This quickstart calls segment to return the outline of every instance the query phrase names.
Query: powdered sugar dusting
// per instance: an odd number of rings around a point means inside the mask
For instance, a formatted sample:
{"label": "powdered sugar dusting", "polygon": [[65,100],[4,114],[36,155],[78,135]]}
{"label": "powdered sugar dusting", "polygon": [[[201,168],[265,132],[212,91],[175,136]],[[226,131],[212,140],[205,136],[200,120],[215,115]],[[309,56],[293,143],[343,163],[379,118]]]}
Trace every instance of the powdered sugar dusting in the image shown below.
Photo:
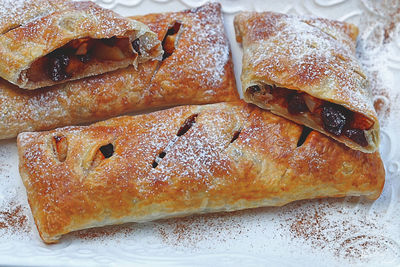
{"label": "powdered sugar dusting", "polygon": [[2,0],[0,3],[0,33],[3,33],[14,28],[25,24],[38,19],[62,8],[63,6],[63,1],[37,0],[33,1],[27,0]]}
{"label": "powdered sugar dusting", "polygon": [[[189,132],[178,139],[173,145],[167,153],[165,157],[152,172],[156,175],[160,175],[162,180],[167,181],[173,177],[179,176],[182,177],[190,177],[190,179],[204,180],[205,183],[208,183],[207,178],[212,177],[216,170],[219,172],[227,172],[229,167],[225,164],[228,159],[223,152],[227,146],[229,138],[228,133],[224,134],[220,133],[223,129],[217,127],[223,125],[223,117],[219,116],[212,118],[207,118],[207,126],[202,129],[198,129],[198,124],[194,124]],[[200,116],[199,120],[203,119]]]}
{"label": "powdered sugar dusting", "polygon": [[23,8],[29,1],[25,0],[2,0],[0,3],[0,18],[2,18],[1,24],[3,25],[4,23],[3,17],[4,18],[8,15],[11,17],[20,15],[21,16],[23,12],[21,11],[24,11]]}
{"label": "powdered sugar dusting", "polygon": [[[199,85],[209,87],[218,85],[224,77],[226,69],[225,68],[230,56],[229,44],[225,32],[223,24],[222,17],[215,14],[208,16],[201,16],[195,15],[193,18],[193,26],[191,30],[193,33],[193,45],[190,46],[188,52],[192,56],[189,58],[190,66],[195,67],[197,64],[197,69],[201,69],[201,78],[197,77],[192,78],[199,80],[201,84]],[[207,14],[217,7],[214,5],[208,5],[203,11]],[[209,43],[213,45],[205,47],[203,43]],[[191,59],[196,59],[196,62],[190,62]]]}
{"label": "powdered sugar dusting", "polygon": [[177,46],[180,52],[174,54],[163,63],[165,69],[163,73],[167,73],[173,81],[179,82],[179,78],[186,74],[186,82],[190,87],[192,84],[196,87],[205,88],[220,87],[222,83],[226,81],[233,83],[233,81],[229,81],[231,68],[230,63],[230,49],[228,40],[226,36],[222,16],[219,12],[220,8],[218,4],[212,3],[193,10],[183,16],[180,13],[173,16],[174,19],[183,23],[180,30],[179,38],[184,38],[186,42],[177,42]]}

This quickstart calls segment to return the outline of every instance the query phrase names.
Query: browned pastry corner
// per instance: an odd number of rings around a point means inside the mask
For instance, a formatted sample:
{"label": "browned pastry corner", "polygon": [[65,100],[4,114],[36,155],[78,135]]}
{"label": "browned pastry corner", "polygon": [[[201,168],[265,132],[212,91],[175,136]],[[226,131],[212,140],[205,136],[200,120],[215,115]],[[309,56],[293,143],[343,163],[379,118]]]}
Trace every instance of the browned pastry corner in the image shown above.
{"label": "browned pastry corner", "polygon": [[243,66],[241,78],[244,97],[245,101],[270,110],[274,113],[319,131],[341,142],[354,149],[369,153],[376,151],[379,145],[379,123],[374,109],[368,81],[360,66],[355,54],[356,39],[358,34],[358,28],[351,24],[319,18],[312,18],[268,12],[259,13],[255,12],[244,12],[237,15],[234,20],[237,41],[242,43],[243,49]]}
{"label": "browned pastry corner", "polygon": [[176,105],[211,103],[236,100],[238,99],[229,44],[225,35],[222,16],[219,4],[213,3],[191,10],[176,13],[154,14],[135,18],[149,25],[157,34],[167,52],[161,62],[153,61],[140,64],[137,71],[132,66],[109,73],[46,88],[28,91],[19,89],[4,80],[0,79],[0,139],[11,138],[24,131],[35,131],[53,129],[57,127],[95,121],[130,112]]}
{"label": "browned pastry corner", "polygon": [[80,229],[129,222],[143,222],[161,218],[211,212],[230,211],[263,206],[280,206],[295,200],[328,197],[359,196],[364,195],[372,200],[378,198],[384,185],[385,172],[378,152],[366,154],[349,148],[315,131],[306,136],[301,126],[250,104],[238,102],[196,106],[183,106],[139,116],[126,116],[115,118],[88,126],[60,128],[49,132],[39,132],[21,133],[18,137],[19,167],[32,212],[41,237],[48,243],[56,242],[63,234]]}
{"label": "browned pastry corner", "polygon": [[35,89],[99,74],[134,65],[150,60],[161,59],[162,55],[161,44],[155,33],[150,31],[146,25],[137,21],[123,17],[110,10],[104,9],[91,2],[83,2],[39,0],[30,1],[26,0],[15,1],[1,0],[0,8],[0,76],[24,89]]}

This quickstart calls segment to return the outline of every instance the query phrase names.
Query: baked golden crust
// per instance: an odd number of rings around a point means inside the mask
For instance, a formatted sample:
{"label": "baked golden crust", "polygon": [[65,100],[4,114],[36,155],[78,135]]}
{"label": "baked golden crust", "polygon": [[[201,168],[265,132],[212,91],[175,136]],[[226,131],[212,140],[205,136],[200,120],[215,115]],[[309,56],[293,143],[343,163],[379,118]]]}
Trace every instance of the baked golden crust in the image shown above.
{"label": "baked golden crust", "polygon": [[[29,89],[35,89],[85,77],[91,76],[126,67],[131,64],[135,66],[139,63],[152,59],[161,59],[162,52],[161,44],[154,33],[149,30],[147,26],[139,22],[121,16],[110,10],[104,9],[91,2],[51,1],[45,0],[37,1],[22,1],[15,4],[5,0],[0,4],[0,8],[3,8],[10,13],[1,12],[0,24],[0,76],[22,88]],[[127,39],[125,55],[117,54],[123,58],[114,59],[106,58],[93,60],[81,66],[79,70],[60,80],[52,79],[46,75],[41,75],[43,66],[50,64],[44,58],[52,52],[68,44],[73,40],[80,40],[87,38],[98,40],[115,37]],[[141,46],[139,55],[129,44],[139,38]],[[11,16],[18,16],[12,19]]]}
{"label": "baked golden crust", "polygon": [[303,127],[245,102],[196,106],[183,106],[144,115],[119,117],[88,126],[60,128],[49,132],[21,133],[18,137],[18,144],[20,173],[27,191],[28,198],[35,221],[41,236],[46,243],[55,242],[64,234],[78,229],[129,222],[143,222],[160,218],[218,211],[229,211],[264,206],[279,206],[295,200],[328,197],[358,196],[364,195],[371,199],[378,198],[384,185],[385,173],[379,153],[366,154],[349,148],[313,130],[300,147],[296,146]]}
{"label": "baked golden crust", "polygon": [[[237,15],[234,20],[237,41],[243,44],[243,66],[241,78],[245,100],[301,124],[306,125],[344,143],[351,148],[367,152],[372,152],[378,149],[379,142],[379,123],[373,105],[367,79],[360,66],[355,55],[355,43],[358,33],[357,27],[348,23],[318,18],[311,18],[267,12],[260,13],[252,12],[244,12]],[[355,113],[361,114],[373,122],[373,127],[364,131],[368,146],[363,146],[343,136],[338,136],[327,131],[318,123],[309,118],[307,114],[303,116],[290,114],[286,109],[282,109],[251,95],[249,89],[253,86],[263,86],[263,85],[280,87],[303,93],[328,102],[337,104]]]}
{"label": "baked golden crust", "polygon": [[[166,101],[176,104],[188,104],[187,99],[192,99],[196,102],[191,104],[239,100],[237,92],[229,43],[224,28],[224,24],[220,4],[214,3],[209,3],[200,7],[176,13],[153,14],[132,18],[140,21],[148,25],[150,29],[158,34],[160,40],[164,39],[168,29],[176,23],[181,24],[175,44],[175,52],[164,61],[154,76],[146,100],[147,105],[165,105]],[[197,99],[203,99],[198,103]],[[214,99],[219,95],[219,99]]]}
{"label": "baked golden crust", "polygon": [[[0,139],[11,138],[24,131],[35,131],[53,129],[57,127],[99,120],[129,112],[175,105],[211,103],[236,100],[238,99],[230,51],[228,41],[225,35],[221,12],[219,4],[208,4],[195,10],[173,13],[149,15],[135,18],[148,24],[158,35],[162,41],[169,27],[176,21],[182,21],[182,31],[176,48],[172,55],[161,62],[151,61],[139,65],[137,72],[132,66],[117,71],[41,89],[26,91],[10,84],[4,80],[0,79]],[[189,47],[197,48],[195,53]]]}

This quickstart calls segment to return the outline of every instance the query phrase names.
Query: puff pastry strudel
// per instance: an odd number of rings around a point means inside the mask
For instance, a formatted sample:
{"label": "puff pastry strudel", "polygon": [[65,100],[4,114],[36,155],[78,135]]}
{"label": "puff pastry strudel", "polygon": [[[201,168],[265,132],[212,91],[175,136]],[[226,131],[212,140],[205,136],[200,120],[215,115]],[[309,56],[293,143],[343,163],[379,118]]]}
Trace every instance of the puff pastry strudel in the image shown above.
{"label": "puff pastry strudel", "polygon": [[9,1],[0,1],[0,8],[0,76],[24,89],[34,89],[107,72],[144,62],[151,59],[161,59],[162,55],[161,44],[155,33],[151,32],[146,25],[131,19],[122,17],[110,10],[104,9],[91,2],[83,2],[39,0],[31,1],[23,0],[16,3]]}
{"label": "puff pastry strudel", "polygon": [[35,132],[21,133],[18,137],[19,167],[30,205],[39,232],[45,242],[55,242],[64,234],[78,229],[130,222],[143,222],[168,217],[220,211],[230,211],[263,206],[279,206],[295,200],[328,197],[357,196],[363,195],[375,200],[380,194],[384,184],[385,174],[379,153],[364,153],[349,148],[315,131],[304,138],[301,126],[250,104],[238,102],[196,106],[183,106],[144,115],[119,117],[88,126],[60,128],[49,132]]}
{"label": "puff pastry strudel", "polygon": [[132,66],[109,73],[36,90],[22,90],[0,78],[0,139],[15,137],[19,132],[46,130],[62,126],[71,125],[104,119],[130,112],[175,105],[210,103],[237,100],[238,96],[233,70],[232,61],[229,45],[224,29],[222,16],[219,4],[213,3],[191,10],[174,13],[154,14],[134,18],[140,21],[146,23],[158,36],[167,52],[162,61],[149,61],[139,65],[137,71]]}
{"label": "puff pastry strudel", "polygon": [[355,55],[355,43],[358,33],[357,27],[347,23],[318,18],[311,18],[267,12],[262,13],[250,12],[244,12],[237,15],[234,20],[237,41],[243,44],[243,67],[241,76],[244,98],[248,102],[270,110],[274,113],[319,131],[343,143],[352,148],[366,152],[374,152],[379,146],[379,123],[373,105],[367,79],[360,66]]}

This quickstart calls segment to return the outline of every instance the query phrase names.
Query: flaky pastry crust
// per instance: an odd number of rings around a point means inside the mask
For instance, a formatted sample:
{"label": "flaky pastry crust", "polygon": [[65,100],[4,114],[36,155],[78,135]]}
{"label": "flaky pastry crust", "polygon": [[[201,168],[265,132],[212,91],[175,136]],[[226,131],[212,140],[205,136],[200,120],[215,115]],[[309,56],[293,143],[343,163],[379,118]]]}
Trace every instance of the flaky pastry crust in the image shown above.
{"label": "flaky pastry crust", "polygon": [[161,218],[219,211],[230,211],[265,206],[280,206],[295,200],[328,197],[359,196],[364,195],[372,200],[378,198],[384,185],[385,172],[378,152],[367,154],[349,148],[313,130],[301,145],[297,144],[302,132],[301,126],[250,104],[238,102],[198,106],[183,106],[139,116],[126,116],[115,118],[88,126],[60,128],[49,132],[39,132],[21,133],[18,137],[19,167],[32,212],[41,237],[48,243],[56,242],[62,235],[79,229],[130,222],[143,222]]}
{"label": "flaky pastry crust", "polygon": [[[139,63],[150,60],[161,59],[162,53],[161,44],[154,33],[150,31],[146,25],[137,21],[123,17],[110,10],[104,9],[92,2],[52,1],[47,0],[37,0],[33,1],[18,1],[14,4],[10,1],[4,1],[0,3],[0,32],[0,76],[12,83],[26,89],[35,89],[99,74],[126,67],[131,64],[136,67]],[[39,78],[33,78],[42,72],[42,65],[49,65],[47,61],[42,64],[36,62],[72,41],[88,38],[99,40],[115,37],[126,38],[128,44],[139,38],[140,46],[139,54],[130,47],[131,56],[125,56],[118,60],[107,59],[92,61],[62,80],[53,80],[47,75],[43,75]],[[37,68],[37,70],[30,70],[30,68]],[[32,72],[37,74],[32,76]]]}
{"label": "flaky pastry crust", "polygon": [[181,23],[175,50],[172,54],[161,62],[151,61],[139,65],[137,71],[132,66],[109,73],[66,83],[46,88],[28,91],[19,89],[4,80],[0,79],[0,139],[11,138],[24,131],[35,131],[52,129],[63,126],[95,121],[131,112],[176,105],[211,103],[236,100],[238,99],[229,44],[224,29],[222,16],[219,4],[213,3],[196,9],[173,13],[153,14],[134,18],[149,25],[150,29],[157,33],[159,40],[163,40],[169,29],[176,21]]}
{"label": "flaky pastry crust", "polygon": [[[302,17],[269,12],[242,12],[235,17],[234,22],[237,41],[243,44],[243,66],[241,78],[244,97],[245,100],[289,119],[317,130],[341,142],[354,149],[369,153],[376,151],[379,145],[379,124],[368,85],[368,81],[359,64],[355,54],[355,43],[358,33],[358,28],[351,24],[319,18]],[[324,101],[342,106],[352,112],[360,114],[373,123],[372,127],[364,131],[366,141],[361,145],[346,137],[333,134],[329,132],[316,120],[308,113],[296,115],[290,114],[286,108],[271,104],[264,100],[254,96],[251,92],[252,86],[269,86],[273,88],[286,88],[296,92],[303,93]]]}

